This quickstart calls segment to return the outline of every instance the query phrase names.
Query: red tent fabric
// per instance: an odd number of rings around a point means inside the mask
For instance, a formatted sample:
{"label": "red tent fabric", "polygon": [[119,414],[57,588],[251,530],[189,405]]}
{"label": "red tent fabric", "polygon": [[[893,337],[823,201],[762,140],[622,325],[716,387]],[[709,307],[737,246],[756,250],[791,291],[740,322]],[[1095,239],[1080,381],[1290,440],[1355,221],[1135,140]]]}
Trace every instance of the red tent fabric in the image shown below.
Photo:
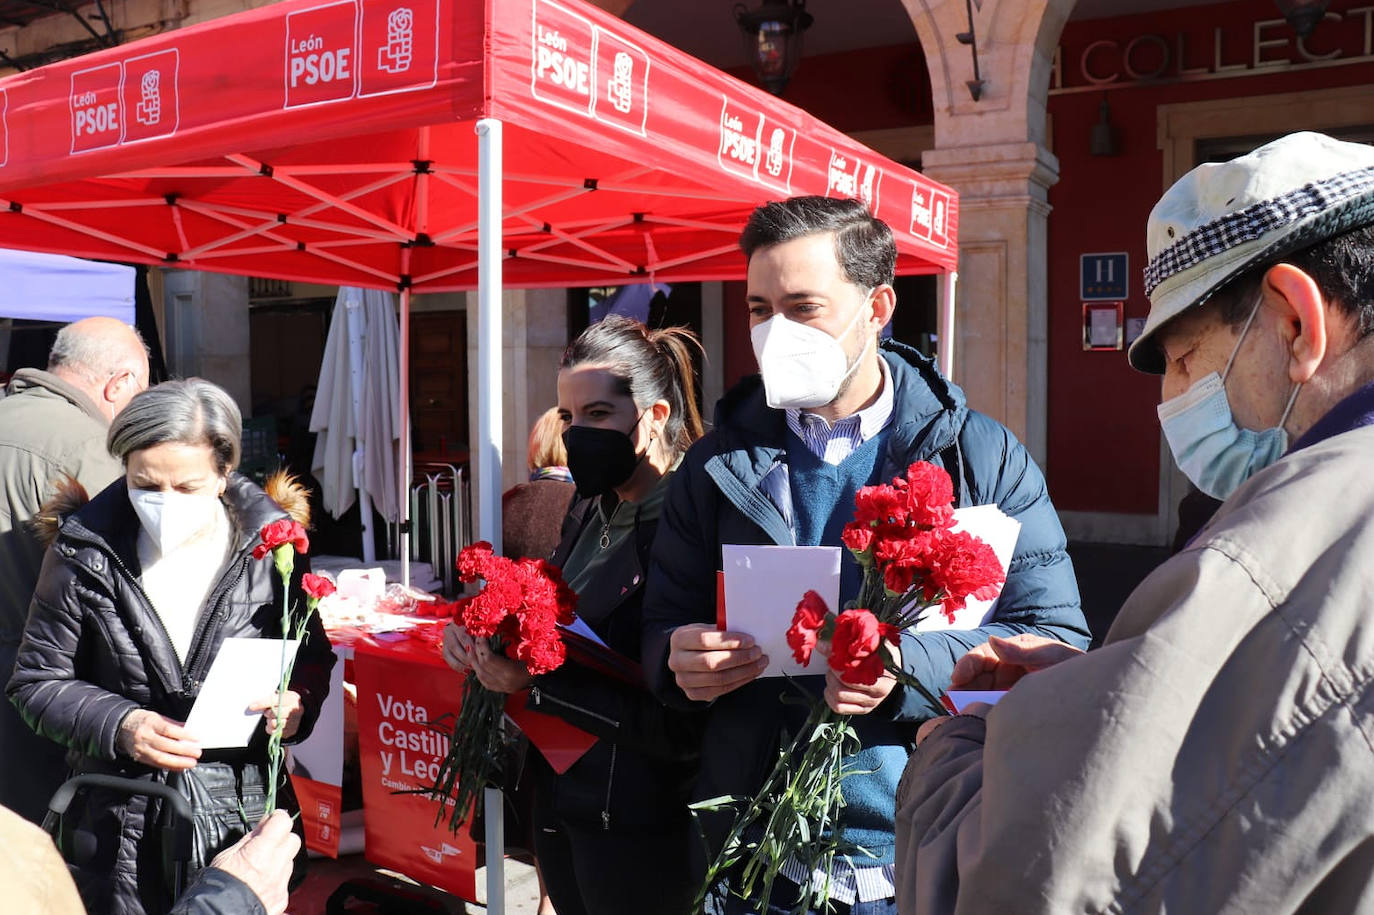
{"label": "red tent fabric", "polygon": [[669,281],[739,278],[744,265],[734,246],[743,219],[758,202],[803,193],[862,196],[897,233],[903,274],[953,270],[958,203],[952,191],[876,154],[790,105],[752,88],[577,0],[289,0],[0,80],[0,211],[0,246],[315,282],[425,291],[473,288],[477,283],[477,118],[499,118],[504,126],[504,284],[515,287],[615,284],[639,275]]}

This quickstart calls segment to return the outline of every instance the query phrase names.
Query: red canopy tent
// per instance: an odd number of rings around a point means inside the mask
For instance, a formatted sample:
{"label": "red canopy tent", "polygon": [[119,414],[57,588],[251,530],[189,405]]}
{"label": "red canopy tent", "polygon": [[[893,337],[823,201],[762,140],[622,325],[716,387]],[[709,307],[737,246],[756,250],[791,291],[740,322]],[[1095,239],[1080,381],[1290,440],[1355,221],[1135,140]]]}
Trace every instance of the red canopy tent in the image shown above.
{"label": "red canopy tent", "polygon": [[[735,239],[748,212],[762,201],[800,194],[862,197],[896,232],[900,273],[954,272],[958,203],[954,192],[869,150],[803,112],[700,62],[578,0],[288,0],[0,80],[0,246],[277,278],[398,290],[401,294],[402,400],[406,400],[409,296],[413,292],[479,289],[478,519],[481,536],[496,543],[500,529],[500,290],[503,283],[517,288],[620,284],[638,277],[667,281],[735,279],[744,272]],[[948,368],[952,313],[947,305],[939,339]]]}

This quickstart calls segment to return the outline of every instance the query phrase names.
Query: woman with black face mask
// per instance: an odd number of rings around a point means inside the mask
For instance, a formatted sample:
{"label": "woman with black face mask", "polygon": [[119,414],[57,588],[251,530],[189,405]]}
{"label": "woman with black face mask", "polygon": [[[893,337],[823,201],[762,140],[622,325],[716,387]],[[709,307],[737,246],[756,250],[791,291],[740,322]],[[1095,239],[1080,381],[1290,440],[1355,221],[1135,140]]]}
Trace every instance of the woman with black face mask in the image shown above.
{"label": "woman with black face mask", "polygon": [[552,559],[579,596],[577,615],[610,650],[633,664],[595,665],[594,655],[572,648],[566,663],[553,673],[531,678],[523,664],[492,653],[485,640],[474,641],[455,625],[445,633],[444,658],[457,670],[472,667],[485,687],[509,693],[530,687],[529,708],[560,717],[599,738],[595,745],[560,775],[535,751],[527,756],[535,770],[535,852],[557,915],[675,915],[688,912],[697,886],[689,867],[689,843],[696,839],[686,799],[696,772],[701,733],[699,713],[667,709],[649,694],[639,675],[641,605],[650,553],[669,476],[703,429],[696,401],[692,348],[701,349],[697,337],[684,328],[652,330],[633,320],[611,316],[582,333],[564,352],[558,379],[559,412],[564,424],[563,438],[577,494],[564,522],[562,540]]}

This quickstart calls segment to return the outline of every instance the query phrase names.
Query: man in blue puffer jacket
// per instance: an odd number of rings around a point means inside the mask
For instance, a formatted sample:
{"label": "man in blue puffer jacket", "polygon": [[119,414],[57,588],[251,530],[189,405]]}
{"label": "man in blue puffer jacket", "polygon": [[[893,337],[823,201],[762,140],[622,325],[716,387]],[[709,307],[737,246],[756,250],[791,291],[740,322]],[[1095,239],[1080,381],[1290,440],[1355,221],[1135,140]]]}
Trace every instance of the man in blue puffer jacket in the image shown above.
{"label": "man in blue puffer jacket", "polygon": [[[1032,632],[1085,648],[1089,640],[1065,539],[1039,470],[1009,429],[967,408],[963,394],[915,349],[879,339],[895,308],[894,277],[896,250],[890,229],[858,201],[805,197],[764,205],[753,213],[739,243],[747,259],[751,336],[762,374],[744,380],[718,404],[715,428],[691,448],[672,483],[656,539],[644,606],[644,671],[653,690],[668,704],[710,703],[696,798],[755,794],[784,743],[805,719],[805,707],[781,701],[782,680],[756,679],[767,663],[748,635],[715,631],[716,580],[723,544],[838,545],[859,487],[889,481],[917,460],[940,464],[952,475],[958,506],[996,504],[1022,526],[995,616],[979,629],[903,633],[900,648],[902,667],[936,695],[947,687],[955,661],[990,637]],[[917,691],[904,689],[888,674],[871,687],[845,685],[832,673],[799,679],[839,713],[852,715],[863,749],[848,762],[860,773],[845,778],[840,840],[866,849],[872,856],[837,859],[827,890],[838,911],[858,915],[893,914],[894,793],[918,724],[939,713]],[[784,866],[767,912],[789,912],[797,897],[802,868]],[[717,851],[732,814],[702,816],[712,855]],[[860,572],[846,553],[842,567],[841,603],[857,594]],[[729,915],[751,911],[721,887],[707,911]]]}

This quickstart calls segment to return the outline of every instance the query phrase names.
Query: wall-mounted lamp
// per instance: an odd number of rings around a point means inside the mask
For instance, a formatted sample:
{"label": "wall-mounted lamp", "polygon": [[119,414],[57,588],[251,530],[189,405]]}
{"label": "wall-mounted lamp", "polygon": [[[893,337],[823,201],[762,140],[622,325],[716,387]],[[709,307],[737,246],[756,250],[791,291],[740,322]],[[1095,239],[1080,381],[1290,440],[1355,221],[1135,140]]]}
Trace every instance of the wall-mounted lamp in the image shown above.
{"label": "wall-mounted lamp", "polygon": [[1103,97],[1099,107],[1099,121],[1092,127],[1090,146],[1090,154],[1094,156],[1113,156],[1118,153],[1115,137],[1115,130],[1110,120],[1110,111],[1107,99]]}
{"label": "wall-mounted lamp", "polygon": [[1309,36],[1324,16],[1330,0],[1275,0],[1276,6],[1293,29],[1303,38]]}
{"label": "wall-mounted lamp", "polygon": [[980,99],[987,82],[981,78],[974,26],[972,0],[966,0],[966,10],[968,25],[968,31],[955,34],[957,42],[968,45],[971,49],[974,79],[966,82],[972,98],[976,102]]}
{"label": "wall-mounted lamp", "polygon": [[769,92],[780,95],[796,68],[802,54],[802,34],[813,24],[813,17],[805,11],[805,0],[764,0],[759,8],[750,11],[740,2],[734,8],[734,15],[744,37],[746,51],[753,69],[760,81]]}

